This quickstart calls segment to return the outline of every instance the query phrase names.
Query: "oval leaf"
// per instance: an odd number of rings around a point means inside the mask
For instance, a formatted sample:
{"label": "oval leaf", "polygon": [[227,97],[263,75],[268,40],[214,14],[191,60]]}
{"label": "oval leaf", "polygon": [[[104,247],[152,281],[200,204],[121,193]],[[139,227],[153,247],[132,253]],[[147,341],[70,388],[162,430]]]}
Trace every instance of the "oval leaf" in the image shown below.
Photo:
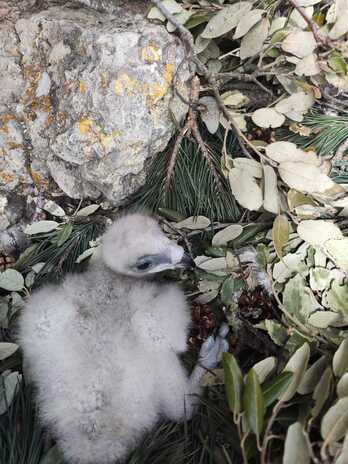
{"label": "oval leaf", "polygon": [[206,107],[206,111],[202,110],[200,112],[202,121],[204,122],[208,130],[213,135],[217,130],[219,126],[220,120],[220,110],[216,101],[215,98],[208,96],[204,96],[198,101]]}
{"label": "oval leaf", "polygon": [[264,128],[277,128],[283,125],[285,121],[285,117],[272,108],[261,108],[257,110],[252,114],[252,121],[258,126]]}
{"label": "oval leaf", "polygon": [[24,279],[22,275],[17,271],[14,269],[7,269],[7,270],[1,273],[0,274],[0,288],[10,291],[20,291],[23,289],[24,285]]}
{"label": "oval leaf", "polygon": [[76,213],[76,216],[81,216],[85,217],[90,215],[92,214],[100,208],[100,205],[96,204],[92,204],[83,208]]}
{"label": "oval leaf", "polygon": [[27,226],[24,231],[26,234],[31,235],[42,233],[47,233],[52,231],[56,229],[60,225],[56,221],[52,221],[46,220],[44,221],[39,221]]}
{"label": "oval leaf", "polygon": [[242,234],[243,230],[242,226],[238,224],[233,224],[229,226],[220,231],[215,234],[212,240],[212,245],[215,246],[220,246],[227,245],[227,243],[233,240]]}
{"label": "oval leaf", "polygon": [[17,372],[12,372],[7,375],[3,374],[0,378],[0,415],[4,414],[7,410],[8,406],[10,406],[14,397],[18,387],[22,379],[22,375]]}
{"label": "oval leaf", "polygon": [[262,205],[263,201],[263,196],[261,188],[255,179],[247,172],[238,168],[232,168],[229,173],[229,180],[232,192],[238,202],[242,206],[247,209],[256,211],[260,209]]}
{"label": "oval leaf", "polygon": [[337,384],[337,394],[339,398],[348,397],[348,373],[345,373],[341,378]]}
{"label": "oval leaf", "polygon": [[286,217],[282,215],[280,215],[275,218],[273,225],[272,232],[272,237],[275,249],[277,256],[281,259],[283,255],[283,248],[288,241],[290,233],[289,223]]}
{"label": "oval leaf", "polygon": [[180,229],[187,229],[191,230],[204,229],[208,227],[210,225],[211,221],[207,218],[203,216],[192,216],[188,218],[173,225],[177,228]]}
{"label": "oval leaf", "polygon": [[293,372],[293,377],[291,382],[289,386],[285,392],[280,399],[284,402],[288,401],[295,395],[296,391],[304,376],[307,366],[310,354],[310,349],[308,343],[304,343],[293,355],[288,362],[284,369],[285,372]]}
{"label": "oval leaf", "polygon": [[336,404],[331,407],[324,416],[321,422],[321,434],[326,443],[329,444],[339,440],[344,437],[348,429],[348,397],[345,397],[338,400]]}
{"label": "oval leaf", "polygon": [[72,223],[67,223],[63,225],[63,226],[59,231],[58,235],[57,236],[57,242],[56,240],[57,247],[59,247],[65,243],[70,237],[73,230],[73,226]]}
{"label": "oval leaf", "polygon": [[339,347],[336,351],[333,357],[333,369],[335,376],[340,377],[346,372],[348,371],[348,337],[342,341],[342,342]]}
{"label": "oval leaf", "polygon": [[279,163],[290,161],[293,162],[302,162],[319,166],[321,161],[318,157],[315,152],[311,151],[306,152],[298,148],[293,142],[280,141],[269,144],[266,148],[266,154],[268,158]]}
{"label": "oval leaf", "polygon": [[277,363],[277,361],[275,357],[271,356],[264,359],[254,365],[252,369],[255,371],[258,377],[259,383],[262,384],[270,374],[270,373],[274,371]]}
{"label": "oval leaf", "polygon": [[293,377],[293,372],[282,372],[263,389],[263,393],[265,402],[265,406],[267,407],[274,403],[277,399],[283,395],[288,388],[290,384]]}
{"label": "oval leaf", "polygon": [[0,342],[0,361],[1,361],[9,357],[17,351],[19,347],[17,344],[4,342]]}
{"label": "oval leaf", "polygon": [[264,174],[264,197],[263,206],[265,210],[270,212],[274,214],[279,214],[280,206],[280,202],[278,189],[277,184],[277,176],[274,169],[270,166],[263,166]]}
{"label": "oval leaf", "polygon": [[323,220],[306,220],[301,222],[298,226],[297,231],[298,235],[306,242],[313,246],[322,246],[327,240],[331,239],[335,239],[344,238],[340,228],[331,222]]}
{"label": "oval leaf", "polygon": [[306,193],[324,194],[330,196],[336,197],[340,192],[344,192],[343,187],[333,182],[327,175],[322,173],[319,167],[301,162],[281,162],[278,168],[278,171],[281,178],[290,188]]}
{"label": "oval leaf", "polygon": [[311,461],[311,456],[310,449],[307,437],[300,422],[296,422],[288,428],[285,442],[283,460],[283,464],[309,464]]}
{"label": "oval leaf", "polygon": [[47,200],[44,205],[43,208],[43,209],[51,214],[51,215],[59,217],[63,217],[66,215],[64,210],[57,204],[51,200]]}
{"label": "oval leaf", "polygon": [[235,414],[240,414],[242,407],[242,399],[243,379],[242,374],[239,367],[237,362],[232,354],[225,352],[223,354],[223,363],[226,393],[230,410]]}
{"label": "oval leaf", "polygon": [[251,57],[259,53],[263,48],[264,43],[267,38],[269,29],[269,23],[268,18],[264,18],[257,24],[242,38],[240,50],[240,56],[241,60]]}
{"label": "oval leaf", "polygon": [[282,48],[284,51],[301,58],[311,54],[316,48],[317,44],[312,32],[300,31],[294,31],[287,35],[287,37],[283,40],[282,44]]}
{"label": "oval leaf", "polygon": [[330,393],[331,386],[333,378],[332,377],[332,372],[330,367],[328,367],[320,379],[314,391],[313,396],[315,403],[314,407],[312,408],[311,413],[313,418],[317,417],[320,413]]}
{"label": "oval leaf", "polygon": [[259,438],[261,434],[263,429],[265,412],[265,404],[263,395],[258,378],[257,373],[251,368],[246,377],[245,382],[245,387],[243,397],[243,407],[250,428]]}
{"label": "oval leaf", "polygon": [[210,39],[218,37],[227,33],[237,26],[239,21],[251,8],[252,4],[246,1],[240,1],[232,5],[229,5],[220,10],[216,15],[211,18],[203,32],[201,33],[201,37],[206,39]]}
{"label": "oval leaf", "polygon": [[334,262],[336,266],[345,271],[348,271],[348,237],[345,237],[341,239],[331,239],[327,240],[323,248],[324,253]]}
{"label": "oval leaf", "polygon": [[328,359],[326,355],[321,356],[305,373],[301,382],[297,390],[300,394],[304,395],[313,392],[319,381],[328,364]]}
{"label": "oval leaf", "polygon": [[259,9],[253,9],[253,10],[244,16],[243,16],[239,22],[234,35],[233,38],[236,39],[243,37],[250,29],[260,21],[265,10]]}

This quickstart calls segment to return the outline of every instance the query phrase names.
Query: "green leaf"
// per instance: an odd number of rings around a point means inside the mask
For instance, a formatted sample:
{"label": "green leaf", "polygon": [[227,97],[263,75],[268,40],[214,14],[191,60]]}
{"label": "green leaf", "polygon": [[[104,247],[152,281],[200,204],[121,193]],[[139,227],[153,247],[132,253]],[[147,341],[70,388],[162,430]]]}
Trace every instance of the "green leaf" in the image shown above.
{"label": "green leaf", "polygon": [[285,286],[283,294],[283,303],[284,307],[289,313],[293,315],[299,320],[306,323],[309,317],[319,306],[312,294],[310,288],[305,285],[305,282],[301,275],[297,274],[293,278],[289,280]]}
{"label": "green leaf", "polygon": [[226,245],[231,241],[235,239],[241,235],[243,231],[243,227],[241,225],[237,224],[233,224],[229,226],[220,231],[215,234],[212,240],[212,245],[215,246],[221,246]]}
{"label": "green leaf", "polygon": [[298,225],[297,230],[298,235],[306,242],[313,246],[322,246],[327,240],[332,239],[339,239],[343,237],[342,233],[338,226],[333,223],[329,221],[321,220],[304,220]]}
{"label": "green leaf", "polygon": [[203,216],[197,216],[195,217],[191,216],[175,224],[175,227],[179,229],[186,229],[193,230],[204,229],[208,227],[210,225],[211,221],[207,218]]}
{"label": "green leaf", "polygon": [[275,218],[273,225],[272,232],[272,237],[277,256],[281,259],[283,255],[283,248],[288,241],[290,232],[289,224],[287,219],[284,215],[280,215]]}
{"label": "green leaf", "polygon": [[253,365],[253,369],[256,373],[258,377],[258,378],[261,385],[266,379],[275,369],[277,362],[276,358],[272,356],[271,356],[264,359]]}
{"label": "green leaf", "polygon": [[64,217],[66,214],[64,210],[57,204],[51,200],[47,200],[44,205],[43,208],[43,209],[51,214],[51,215],[59,217]]}
{"label": "green leaf", "polygon": [[274,403],[277,399],[283,395],[288,388],[290,384],[293,377],[293,372],[282,372],[263,388],[263,392],[265,404],[266,408],[267,407]]}
{"label": "green leaf", "polygon": [[286,341],[288,337],[288,335],[287,331],[285,327],[279,323],[275,321],[270,319],[267,319],[263,322],[265,322],[265,327],[268,333],[268,334],[273,341],[275,343],[280,346],[283,346]]}
{"label": "green leaf", "polygon": [[178,222],[184,220],[185,218],[182,214],[175,210],[167,208],[160,208],[162,207],[158,208],[159,213],[168,220]]}
{"label": "green leaf", "polygon": [[348,396],[348,373],[345,373],[340,379],[338,383],[337,384],[337,394],[339,398],[342,398]]}
{"label": "green leaf", "polygon": [[329,58],[328,60],[328,64],[337,74],[346,75],[348,70],[348,67],[346,62],[344,58],[341,53],[340,53],[336,51],[332,53],[331,53]]}
{"label": "green leaf", "polygon": [[10,291],[20,291],[23,289],[24,285],[24,279],[22,275],[17,271],[14,269],[7,269],[7,270],[1,273],[0,274],[0,288]]}
{"label": "green leaf", "polygon": [[348,237],[345,237],[341,239],[330,239],[326,241],[323,250],[328,257],[333,261],[338,268],[348,271]]}
{"label": "green leaf", "polygon": [[283,464],[309,464],[311,461],[311,457],[310,448],[307,437],[300,422],[296,422],[288,428],[285,442],[283,460]]}
{"label": "green leaf", "polygon": [[198,102],[205,106],[203,111],[203,109],[200,111],[202,120],[205,124],[209,132],[213,135],[218,130],[220,119],[220,110],[216,101],[214,97],[208,96],[203,96]]}
{"label": "green leaf", "polygon": [[348,338],[347,336],[342,342],[339,347],[336,351],[333,357],[333,370],[336,377],[341,377],[344,373],[348,371]]}
{"label": "green leaf", "polygon": [[2,374],[0,378],[0,415],[4,414],[7,410],[8,407],[11,403],[13,399],[16,392],[18,386],[22,379],[22,375],[17,372],[12,372],[7,375]]}
{"label": "green leaf", "polygon": [[256,372],[251,368],[246,377],[245,383],[245,387],[243,397],[243,408],[245,412],[247,420],[251,430],[259,437],[261,435],[264,423],[265,409],[265,404],[263,395],[259,381]]}
{"label": "green leaf", "polygon": [[300,394],[304,395],[313,392],[315,388],[320,380],[328,364],[329,360],[327,356],[323,355],[306,371],[300,384],[297,390]]}
{"label": "green leaf", "polygon": [[326,292],[325,297],[325,302],[332,311],[336,311],[348,316],[348,284],[342,285],[335,279],[330,289]]}
{"label": "green leaf", "polygon": [[317,417],[320,413],[329,395],[333,379],[332,372],[329,366],[325,371],[318,383],[315,389],[313,394],[313,398],[315,402],[315,404],[311,411],[312,417]]}
{"label": "green leaf", "polygon": [[185,24],[185,26],[189,29],[191,29],[205,22],[209,21],[209,20],[211,17],[212,16],[208,14],[206,15],[195,15],[190,18]]}
{"label": "green leaf", "polygon": [[264,18],[250,30],[248,32],[241,40],[240,55],[241,60],[251,57],[260,53],[263,48],[264,43],[267,38],[269,29],[269,22],[268,18]]}
{"label": "green leaf", "polygon": [[236,360],[232,354],[225,352],[223,355],[223,364],[225,381],[225,385],[226,393],[230,410],[235,414],[240,414],[242,407],[242,400],[243,378],[240,369]]}
{"label": "green leaf", "polygon": [[76,216],[81,216],[85,217],[90,215],[92,214],[100,208],[100,205],[98,204],[93,204],[83,208],[76,213]]}
{"label": "green leaf", "polygon": [[9,357],[17,351],[19,347],[17,344],[4,342],[0,342],[0,361],[1,361]]}
{"label": "green leaf", "polygon": [[317,328],[325,329],[331,325],[340,321],[340,315],[334,312],[328,311],[317,311],[308,318],[308,323]]}
{"label": "green leaf", "polygon": [[326,413],[323,418],[321,422],[321,434],[326,443],[329,444],[337,441],[344,437],[348,429],[348,397],[345,397],[338,400]]}
{"label": "green leaf", "polygon": [[348,460],[348,432],[347,430],[343,444],[343,446],[340,454],[335,463],[336,464],[347,464]]}
{"label": "green leaf", "polygon": [[59,231],[57,235],[57,240],[56,244],[58,248],[59,247],[65,243],[69,238],[70,237],[73,230],[73,225],[70,223],[66,223],[68,224],[64,224],[62,228]]}
{"label": "green leaf", "polygon": [[310,354],[310,349],[308,343],[304,343],[292,356],[288,362],[284,369],[285,372],[293,372],[293,377],[291,382],[288,388],[285,393],[280,396],[281,401],[285,402],[290,400],[295,394],[297,389],[303,378],[306,370]]}
{"label": "green leaf", "polygon": [[238,292],[245,287],[245,282],[241,279],[236,279],[232,277],[228,277],[224,282],[222,286],[221,293],[221,299],[224,304],[228,305],[233,303],[236,299],[236,293]]}
{"label": "green leaf", "polygon": [[241,1],[233,5],[229,5],[220,10],[217,14],[210,19],[204,30],[201,34],[201,37],[209,39],[219,37],[227,33],[237,26],[239,21],[251,8],[252,4],[246,1]]}
{"label": "green leaf", "polygon": [[47,233],[52,231],[58,228],[59,225],[56,221],[52,221],[46,220],[44,221],[39,221],[27,226],[24,231],[26,234],[31,235],[42,233]]}

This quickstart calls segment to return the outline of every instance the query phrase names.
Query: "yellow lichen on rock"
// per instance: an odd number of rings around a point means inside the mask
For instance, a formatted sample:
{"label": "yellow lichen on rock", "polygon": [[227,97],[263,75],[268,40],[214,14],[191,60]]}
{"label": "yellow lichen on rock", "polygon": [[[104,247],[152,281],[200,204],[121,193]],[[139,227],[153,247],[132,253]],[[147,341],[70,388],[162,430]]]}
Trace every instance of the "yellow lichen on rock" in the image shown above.
{"label": "yellow lichen on rock", "polygon": [[80,133],[85,135],[89,133],[94,123],[94,121],[90,119],[81,119],[79,122],[79,127]]}
{"label": "yellow lichen on rock", "polygon": [[165,96],[171,86],[174,75],[174,64],[167,64],[165,67],[164,78],[164,82],[161,84],[157,83],[153,84],[148,84],[147,88],[145,92],[147,95],[147,104],[152,105],[156,103]]}
{"label": "yellow lichen on rock", "polygon": [[15,176],[14,175],[4,171],[0,171],[0,182],[5,183],[9,183],[15,180]]}
{"label": "yellow lichen on rock", "polygon": [[86,82],[84,80],[80,80],[79,83],[79,90],[81,94],[85,93],[87,88]]}
{"label": "yellow lichen on rock", "polygon": [[137,80],[130,77],[125,73],[123,73],[119,78],[115,80],[114,85],[114,89],[117,95],[122,95],[126,93],[129,97],[134,95],[138,92],[140,88],[140,84]]}
{"label": "yellow lichen on rock", "polygon": [[141,51],[141,56],[142,60],[149,64],[160,61],[161,57],[161,55],[157,47],[153,45],[149,45],[147,46],[142,48]]}

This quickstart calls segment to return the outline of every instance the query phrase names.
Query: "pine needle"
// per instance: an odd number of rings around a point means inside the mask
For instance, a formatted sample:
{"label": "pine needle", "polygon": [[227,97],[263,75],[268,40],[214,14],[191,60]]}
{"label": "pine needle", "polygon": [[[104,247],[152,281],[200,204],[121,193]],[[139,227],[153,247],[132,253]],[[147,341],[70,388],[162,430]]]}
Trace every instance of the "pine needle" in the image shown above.
{"label": "pine needle", "polygon": [[[206,158],[202,154],[198,145],[194,140],[184,139],[179,150],[170,180],[170,186],[166,190],[167,155],[172,152],[172,146],[165,152],[160,153],[153,161],[148,174],[145,186],[135,195],[133,200],[136,204],[156,212],[160,208],[168,208],[176,211],[185,217],[189,216],[202,215],[206,216],[213,220],[228,221],[236,221],[241,216],[227,181],[221,169],[221,156],[223,141],[221,134],[213,137],[205,134],[204,138],[210,157],[210,162],[214,167],[213,171]],[[231,135],[228,140],[230,151],[234,151],[237,144]]]}

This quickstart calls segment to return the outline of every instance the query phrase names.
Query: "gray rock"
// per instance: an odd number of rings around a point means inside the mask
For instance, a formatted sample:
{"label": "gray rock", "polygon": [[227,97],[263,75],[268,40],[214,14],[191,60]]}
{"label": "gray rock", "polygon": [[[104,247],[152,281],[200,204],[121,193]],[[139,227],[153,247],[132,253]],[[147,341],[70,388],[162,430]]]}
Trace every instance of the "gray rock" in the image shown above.
{"label": "gray rock", "polygon": [[[8,192],[17,191],[25,195],[36,187],[50,189],[49,178],[53,179],[66,194],[73,198],[95,198],[103,196],[114,205],[118,205],[144,183],[147,166],[154,155],[165,148],[174,130],[168,107],[173,104],[172,80],[184,56],[184,50],[178,39],[167,32],[163,25],[149,23],[136,9],[118,6],[117,14],[101,13],[88,8],[68,8],[69,2],[65,5],[51,6],[43,11],[35,11],[33,2],[28,2],[32,7],[26,12],[12,9],[12,21],[5,21],[0,26],[0,155],[0,190]],[[186,65],[180,65],[177,82],[183,88],[189,76]],[[45,6],[59,3],[46,0]],[[177,104],[183,116],[185,108]],[[15,8],[9,1],[8,8]]]}

